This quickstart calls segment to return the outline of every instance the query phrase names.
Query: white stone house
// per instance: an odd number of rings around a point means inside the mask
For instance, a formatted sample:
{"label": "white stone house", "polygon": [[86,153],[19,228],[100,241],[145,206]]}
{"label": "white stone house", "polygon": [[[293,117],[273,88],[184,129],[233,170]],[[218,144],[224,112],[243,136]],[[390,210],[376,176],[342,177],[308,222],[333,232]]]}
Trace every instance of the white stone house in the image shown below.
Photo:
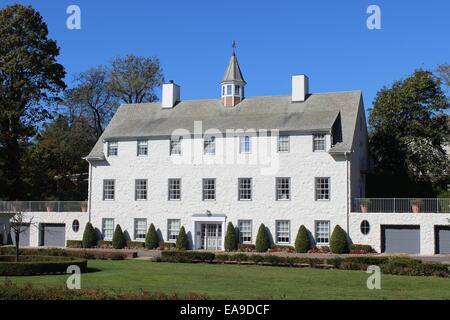
{"label": "white stone house", "polygon": [[105,239],[110,239],[116,225],[120,224],[131,240],[142,241],[151,222],[155,225],[163,242],[175,241],[180,227],[185,227],[193,249],[223,249],[226,224],[230,221],[238,228],[241,242],[254,244],[258,227],[264,222],[275,245],[293,245],[298,228],[305,224],[317,245],[328,245],[331,232],[337,224],[348,230],[351,197],[364,197],[364,172],[367,160],[367,132],[361,91],[322,93],[318,94],[309,92],[307,75],[292,76],[292,95],[286,96],[245,97],[244,90],[246,83],[233,53],[219,88],[221,96],[216,99],[183,101],[180,96],[180,87],[172,82],[163,85],[162,103],[147,103],[121,106],[90,154],[86,158],[90,165],[89,211],[91,221]]}
{"label": "white stone house", "polygon": [[[293,245],[299,228],[302,224],[309,230],[311,239],[316,246],[328,246],[332,230],[339,224],[346,232],[353,243],[370,245],[379,252],[403,252],[421,254],[450,253],[450,200],[422,199],[414,209],[415,199],[365,199],[365,177],[368,162],[367,129],[362,95],[360,91],[313,93],[309,90],[309,78],[304,75],[292,75],[291,94],[286,96],[245,97],[246,84],[234,52],[218,89],[220,97],[206,100],[182,100],[179,86],[172,82],[163,85],[162,102],[122,105],[86,159],[89,163],[89,196],[86,210],[74,204],[51,211],[44,204],[25,204],[30,210],[25,210],[37,226],[25,233],[23,245],[65,246],[66,240],[81,240],[86,223],[90,221],[104,240],[110,240],[118,223],[131,241],[143,241],[151,222],[156,226],[161,242],[175,242],[181,226],[185,226],[191,248],[223,250],[226,226],[230,221],[237,227],[240,243],[255,244],[258,227],[264,223],[274,245]],[[4,219],[0,228],[7,229],[8,221]],[[6,211],[0,204],[0,213]]]}

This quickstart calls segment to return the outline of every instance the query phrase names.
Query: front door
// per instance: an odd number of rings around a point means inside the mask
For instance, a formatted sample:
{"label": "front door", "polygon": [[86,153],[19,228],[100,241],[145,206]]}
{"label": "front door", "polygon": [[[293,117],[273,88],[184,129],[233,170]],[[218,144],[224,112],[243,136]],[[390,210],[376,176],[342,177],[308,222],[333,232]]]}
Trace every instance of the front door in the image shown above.
{"label": "front door", "polygon": [[222,224],[214,223],[201,223],[201,249],[214,250],[222,250]]}

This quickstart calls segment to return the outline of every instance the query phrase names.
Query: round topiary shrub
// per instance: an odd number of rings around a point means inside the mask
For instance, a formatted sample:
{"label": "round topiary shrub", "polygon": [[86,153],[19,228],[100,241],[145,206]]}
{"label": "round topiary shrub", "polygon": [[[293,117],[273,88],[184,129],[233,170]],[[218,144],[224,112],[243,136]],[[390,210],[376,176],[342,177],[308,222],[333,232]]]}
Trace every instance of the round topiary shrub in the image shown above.
{"label": "round topiary shrub", "polygon": [[96,246],[97,244],[97,239],[94,227],[92,225],[90,222],[88,222],[84,230],[82,241],[82,247],[85,248],[91,248]]}
{"label": "round topiary shrub", "polygon": [[118,223],[114,232],[112,241],[112,245],[114,249],[123,249],[126,245],[126,241],[122,230],[119,224]]}
{"label": "round topiary shrub", "polygon": [[227,229],[225,239],[225,250],[228,251],[234,251],[238,248],[237,247],[236,230],[231,222],[229,222],[227,226]]}
{"label": "round topiary shrub", "polygon": [[346,232],[338,225],[337,224],[333,231],[330,240],[330,249],[332,253],[341,254],[348,253],[349,251],[349,246]]}
{"label": "round topiary shrub", "polygon": [[145,239],[145,247],[148,249],[154,249],[158,248],[159,244],[158,238],[155,227],[152,222],[149,228]]}
{"label": "round topiary shrub", "polygon": [[270,243],[266,228],[264,224],[261,224],[258,230],[255,247],[256,252],[266,252],[270,247]]}
{"label": "round topiary shrub", "polygon": [[295,248],[296,252],[301,253],[305,253],[309,250],[311,246],[309,237],[308,232],[305,226],[301,225],[298,231],[295,242]]}
{"label": "round topiary shrub", "polygon": [[177,237],[176,244],[176,248],[180,250],[187,250],[188,248],[188,244],[187,237],[184,226],[182,226]]}

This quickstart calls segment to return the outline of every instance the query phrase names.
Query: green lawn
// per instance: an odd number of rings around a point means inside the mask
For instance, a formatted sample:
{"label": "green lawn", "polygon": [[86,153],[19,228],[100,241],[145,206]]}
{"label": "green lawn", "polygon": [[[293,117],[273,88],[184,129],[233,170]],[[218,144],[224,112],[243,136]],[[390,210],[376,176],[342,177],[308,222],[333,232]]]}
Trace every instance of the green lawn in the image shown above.
{"label": "green lawn", "polygon": [[[319,269],[254,266],[160,263],[141,260],[108,261],[102,260],[90,260],[87,265],[91,268],[96,268],[100,271],[83,274],[81,282],[82,288],[101,288],[132,291],[142,289],[152,291],[185,293],[190,292],[204,293],[215,299],[450,299],[450,279],[431,277],[417,277],[386,275],[382,275],[381,290],[367,290],[366,281],[369,275],[362,271],[326,270]],[[63,287],[68,276],[63,274],[50,276],[8,277],[14,282],[20,284],[31,283],[37,286],[56,286]]]}

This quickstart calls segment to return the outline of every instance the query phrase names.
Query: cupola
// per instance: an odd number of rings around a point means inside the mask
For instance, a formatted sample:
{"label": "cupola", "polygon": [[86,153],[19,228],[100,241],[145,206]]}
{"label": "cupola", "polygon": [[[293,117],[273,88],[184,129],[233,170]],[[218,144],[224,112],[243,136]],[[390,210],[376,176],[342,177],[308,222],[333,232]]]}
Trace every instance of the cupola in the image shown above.
{"label": "cupola", "polygon": [[235,52],[235,44],[233,41],[233,52],[223,78],[221,82],[221,94],[222,104],[226,107],[234,107],[244,99],[244,88],[246,84],[241,72]]}

